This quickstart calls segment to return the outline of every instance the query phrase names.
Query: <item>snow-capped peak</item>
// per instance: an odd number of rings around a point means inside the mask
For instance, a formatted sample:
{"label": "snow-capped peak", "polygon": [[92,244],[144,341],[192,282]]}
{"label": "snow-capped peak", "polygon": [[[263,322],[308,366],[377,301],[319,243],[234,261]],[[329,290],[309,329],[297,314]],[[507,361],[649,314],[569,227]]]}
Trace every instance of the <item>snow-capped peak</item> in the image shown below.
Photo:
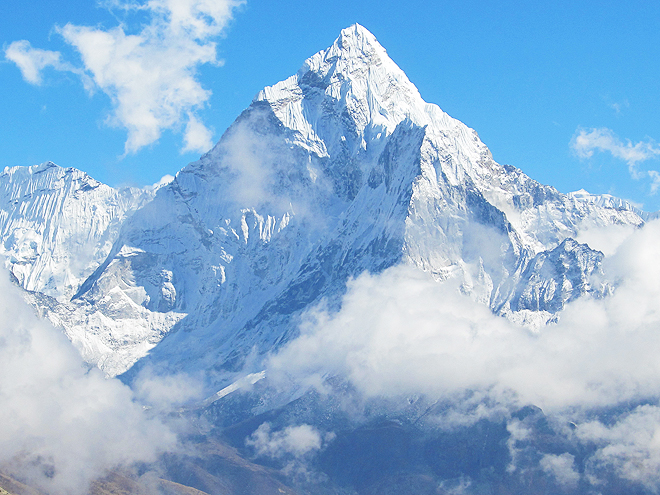
{"label": "snow-capped peak", "polygon": [[592,194],[584,189],[582,189],[566,194],[570,197],[581,202],[596,205],[600,207],[633,212],[637,214],[646,221],[656,218],[658,218],[658,212],[649,213],[642,210],[642,205],[636,204],[630,201],[607,194]]}
{"label": "snow-capped peak", "polygon": [[437,149],[445,149],[462,158],[453,163],[462,163],[459,167],[450,166],[446,171],[452,182],[458,185],[466,173],[479,186],[485,188],[492,187],[492,176],[502,174],[504,169],[492,170],[492,160],[483,161],[484,157],[490,158],[490,153],[474,131],[461,122],[449,116],[436,105],[425,102],[416,87],[366,28],[356,24],[344,30],[331,46],[307,59],[297,74],[263,90],[256,96],[255,103],[267,102],[279,121],[294,133],[296,142],[321,157],[336,155],[341,149],[359,150],[380,149],[383,138],[392,134],[398,125],[405,121],[426,129],[426,134]]}
{"label": "snow-capped peak", "polygon": [[[448,118],[437,106],[431,110],[402,70],[391,60],[386,51],[366,28],[356,24],[344,30],[331,46],[307,59],[296,75],[260,91],[254,101],[267,101],[276,115],[286,127],[300,133],[301,141],[306,142],[309,148],[327,154],[319,137],[328,118],[322,111],[329,104],[335,107],[335,115],[347,114],[355,124],[354,131],[359,139],[363,137],[366,126],[374,131],[370,134],[377,135],[380,131],[390,135],[399,123],[407,119],[421,126],[428,125],[435,118]],[[319,100],[323,100],[325,105],[318,105]]]}

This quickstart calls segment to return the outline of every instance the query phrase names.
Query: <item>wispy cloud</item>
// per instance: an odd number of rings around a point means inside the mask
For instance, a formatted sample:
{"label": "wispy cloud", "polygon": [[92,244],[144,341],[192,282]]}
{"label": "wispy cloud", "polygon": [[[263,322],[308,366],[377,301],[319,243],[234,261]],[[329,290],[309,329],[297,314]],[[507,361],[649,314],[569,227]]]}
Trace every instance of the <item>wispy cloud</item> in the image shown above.
{"label": "wispy cloud", "polygon": [[622,100],[624,101],[611,103],[610,102],[608,106],[612,109],[613,109],[616,115],[619,116],[622,114],[623,109],[631,107],[627,99]]}
{"label": "wispy cloud", "polygon": [[321,449],[324,442],[334,439],[334,434],[323,434],[313,427],[306,424],[287,427],[283,430],[275,432],[271,431],[271,425],[266,422],[261,425],[246,441],[246,445],[254,447],[258,455],[278,458],[290,455],[297,457],[303,456],[310,452]]}
{"label": "wispy cloud", "polygon": [[615,423],[593,420],[577,426],[576,433],[578,438],[584,442],[590,442],[598,447],[587,463],[587,475],[596,480],[607,477],[612,472],[624,479],[643,484],[655,492],[660,481],[660,445],[658,441],[660,433],[660,407],[653,405],[642,405],[620,418]]}
{"label": "wispy cloud", "polygon": [[590,129],[578,129],[571,142],[570,146],[579,158],[584,159],[591,158],[595,152],[608,152],[615,158],[625,161],[633,179],[640,179],[649,176],[653,181],[651,188],[652,192],[656,192],[660,184],[656,177],[658,173],[654,171],[645,172],[638,169],[637,164],[660,156],[660,147],[654,140],[640,141],[634,144],[630,139],[622,140],[610,129],[606,128],[594,128]]}
{"label": "wispy cloud", "polygon": [[649,170],[647,173],[651,180],[651,184],[650,188],[651,194],[653,194],[657,193],[657,192],[660,187],[660,174],[658,171],[654,170]]}
{"label": "wispy cloud", "polygon": [[65,70],[67,69],[61,60],[61,54],[55,51],[51,51],[33,48],[29,42],[25,40],[12,42],[5,50],[5,55],[6,59],[16,64],[21,71],[23,78],[28,82],[32,84],[38,85],[42,84],[42,71],[48,67],[52,67],[58,70]]}
{"label": "wispy cloud", "polygon": [[595,128],[593,129],[579,129],[572,141],[571,146],[578,156],[584,159],[592,157],[595,151],[608,152],[616,158],[623,159],[633,170],[637,163],[654,158],[660,154],[660,148],[655,142],[651,140],[634,143],[630,140],[623,141],[611,130],[607,128]]}
{"label": "wispy cloud", "polygon": [[284,464],[282,471],[283,473],[296,479],[310,481],[319,475],[310,469],[309,461],[315,453],[326,448],[328,444],[334,440],[336,436],[333,432],[323,433],[311,425],[305,424],[294,426],[290,426],[278,431],[273,431],[270,424],[266,422],[261,425],[251,436],[246,439],[246,445],[253,448],[256,455],[260,457],[267,457]]}
{"label": "wispy cloud", "polygon": [[197,69],[204,64],[220,65],[215,40],[223,33],[234,12],[246,0],[151,0],[139,3],[116,0],[103,4],[116,10],[144,15],[148,21],[135,33],[129,33],[123,24],[108,29],[70,24],[57,28],[57,32],[78,52],[82,61],[82,68],[76,68],[62,61],[62,53],[32,48],[26,40],[13,42],[5,51],[6,58],[17,64],[26,80],[33,84],[41,84],[43,70],[48,67],[73,72],[81,76],[88,90],[100,90],[112,99],[113,112],[108,119],[109,124],[125,128],[128,134],[124,153],[132,153],[158,140],[164,129],[178,130],[185,126],[183,151],[207,151],[212,145],[212,133],[199,119],[195,113],[210,99],[211,92],[203,87],[198,79]]}

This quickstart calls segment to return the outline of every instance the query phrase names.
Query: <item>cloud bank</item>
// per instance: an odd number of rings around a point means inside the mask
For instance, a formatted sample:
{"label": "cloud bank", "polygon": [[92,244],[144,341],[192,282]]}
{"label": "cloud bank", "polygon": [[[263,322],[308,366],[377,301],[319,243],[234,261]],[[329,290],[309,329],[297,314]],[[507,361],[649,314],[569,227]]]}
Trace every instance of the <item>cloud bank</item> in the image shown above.
{"label": "cloud bank", "polygon": [[[419,394],[454,402],[457,411],[471,394],[488,407],[502,406],[512,411],[530,404],[541,407],[547,415],[577,422],[576,439],[599,446],[588,464],[594,480],[604,472],[616,472],[628,480],[652,483],[658,480],[660,421],[656,404],[660,395],[660,362],[657,358],[660,340],[660,220],[628,234],[605,263],[604,270],[609,279],[618,281],[614,295],[598,300],[584,298],[567,305],[558,322],[535,333],[494,315],[485,307],[460,294],[455,284],[439,283],[412,266],[397,266],[377,275],[364,274],[350,282],[341,310],[334,314],[319,306],[307,315],[299,337],[270,359],[271,377],[318,385],[326,376],[343,376],[366,397],[403,397]],[[543,458],[540,468],[566,487],[576,486],[577,476],[571,455],[555,454]],[[641,402],[650,403],[615,421],[601,422],[596,411]]]}
{"label": "cloud bank", "polygon": [[124,23],[108,29],[70,24],[57,28],[57,32],[80,56],[82,67],[78,68],[64,62],[61,53],[33,48],[27,40],[14,41],[5,51],[5,57],[19,66],[25,80],[33,84],[41,84],[43,70],[49,67],[62,71],[70,71],[80,76],[86,88],[91,91],[100,90],[112,99],[113,109],[107,123],[128,130],[125,153],[135,153],[141,148],[157,141],[164,130],[184,130],[182,152],[194,151],[203,152],[212,147],[212,133],[199,119],[196,113],[210,98],[211,92],[203,87],[198,79],[197,69],[204,64],[220,65],[215,41],[225,30],[235,11],[246,0],[149,0],[145,2],[136,2],[116,0],[105,5],[128,14],[141,15],[146,21],[136,33],[130,33]]}
{"label": "cloud bank", "polygon": [[89,482],[104,475],[108,470],[120,466],[129,466],[135,462],[153,462],[160,452],[174,448],[176,436],[161,421],[149,417],[141,405],[136,402],[131,390],[116,379],[106,380],[98,368],[87,369],[79,355],[64,335],[36,317],[9,281],[7,272],[3,269],[0,273],[0,425],[0,470],[54,495],[76,495],[85,493]]}

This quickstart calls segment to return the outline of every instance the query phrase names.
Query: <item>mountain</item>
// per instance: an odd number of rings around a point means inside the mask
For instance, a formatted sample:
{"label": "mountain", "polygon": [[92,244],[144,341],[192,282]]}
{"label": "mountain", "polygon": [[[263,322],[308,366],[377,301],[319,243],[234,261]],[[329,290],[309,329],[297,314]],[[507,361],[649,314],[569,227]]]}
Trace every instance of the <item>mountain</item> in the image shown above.
{"label": "mountain", "polygon": [[627,203],[581,193],[565,194],[535,181],[514,167],[498,165],[476,132],[421,98],[418,91],[368,30],[357,24],[343,31],[331,47],[309,58],[296,75],[261,91],[211,151],[179,172],[174,180],[154,193],[127,189],[116,192],[79,172],[47,165],[7,170],[3,175],[2,238],[8,262],[20,285],[33,293],[33,301],[47,317],[67,331],[88,360],[112,375],[123,373],[151,349],[143,363],[175,370],[214,370],[224,377],[243,368],[247,356],[273,350],[295,336],[299,314],[323,299],[337,306],[348,279],[365,271],[376,273],[403,262],[430,273],[438,280],[460,279],[463,291],[491,308],[494,313],[538,327],[553,317],[566,302],[584,294],[603,295],[608,287],[591,287],[591,274],[598,271],[603,254],[573,240],[582,226],[641,225],[650,217]]}
{"label": "mountain", "polygon": [[[175,311],[188,314],[146,359],[153,365],[161,363],[171,369],[233,371],[242,369],[247,354],[268,352],[296,334],[295,319],[307,308],[325,298],[336,305],[348,279],[366,271],[376,273],[399,263],[412,264],[442,280],[458,276],[465,291],[501,315],[545,321],[573,297],[605,290],[588,284],[589,274],[597,269],[602,255],[585,245],[563,242],[576,236],[582,223],[641,225],[645,220],[636,212],[585,201],[535,182],[516,168],[498,165],[474,131],[422,99],[417,90],[368,31],[357,25],[343,31],[332,46],[308,59],[296,75],[261,91],[209,154],[180,171],[172,183],[158,191],[154,200],[126,221],[110,255],[73,298],[94,306],[118,287],[126,294],[141,294],[139,304],[153,312]],[[548,269],[551,263],[567,264],[575,269]],[[567,272],[578,278],[565,284]],[[536,287],[559,287],[554,289],[536,291]]]}
{"label": "mountain", "polygon": [[80,285],[108,255],[123,222],[134,211],[152,199],[154,192],[146,189],[128,188],[116,190],[95,180],[79,170],[61,168],[50,162],[35,166],[6,168],[0,175],[0,251],[20,286],[29,291],[36,291],[65,302],[73,296]]}

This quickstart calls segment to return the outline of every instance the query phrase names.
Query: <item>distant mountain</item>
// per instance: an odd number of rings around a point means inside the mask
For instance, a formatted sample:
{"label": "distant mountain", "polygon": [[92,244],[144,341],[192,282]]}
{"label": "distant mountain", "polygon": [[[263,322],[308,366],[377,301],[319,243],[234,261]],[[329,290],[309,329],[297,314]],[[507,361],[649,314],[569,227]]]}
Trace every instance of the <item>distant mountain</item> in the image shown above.
{"label": "distant mountain", "polygon": [[105,370],[124,370],[145,354],[180,317],[172,314],[152,314],[122,294],[114,300],[110,297],[94,307],[69,302],[82,284],[108,256],[118,237],[121,226],[134,212],[152,200],[156,191],[156,187],[114,189],[97,181],[79,170],[59,167],[50,161],[41,165],[6,168],[0,175],[0,253],[15,282],[26,291],[28,299],[39,312],[65,331],[87,361]]}
{"label": "distant mountain", "polygon": [[137,209],[152,199],[155,191],[135,188],[114,189],[95,180],[83,172],[70,168],[61,168],[50,162],[41,165],[6,168],[0,175],[0,233],[2,241],[0,252],[22,288],[31,291],[37,291],[62,301],[70,300],[81,284],[108,255],[124,220]]}

